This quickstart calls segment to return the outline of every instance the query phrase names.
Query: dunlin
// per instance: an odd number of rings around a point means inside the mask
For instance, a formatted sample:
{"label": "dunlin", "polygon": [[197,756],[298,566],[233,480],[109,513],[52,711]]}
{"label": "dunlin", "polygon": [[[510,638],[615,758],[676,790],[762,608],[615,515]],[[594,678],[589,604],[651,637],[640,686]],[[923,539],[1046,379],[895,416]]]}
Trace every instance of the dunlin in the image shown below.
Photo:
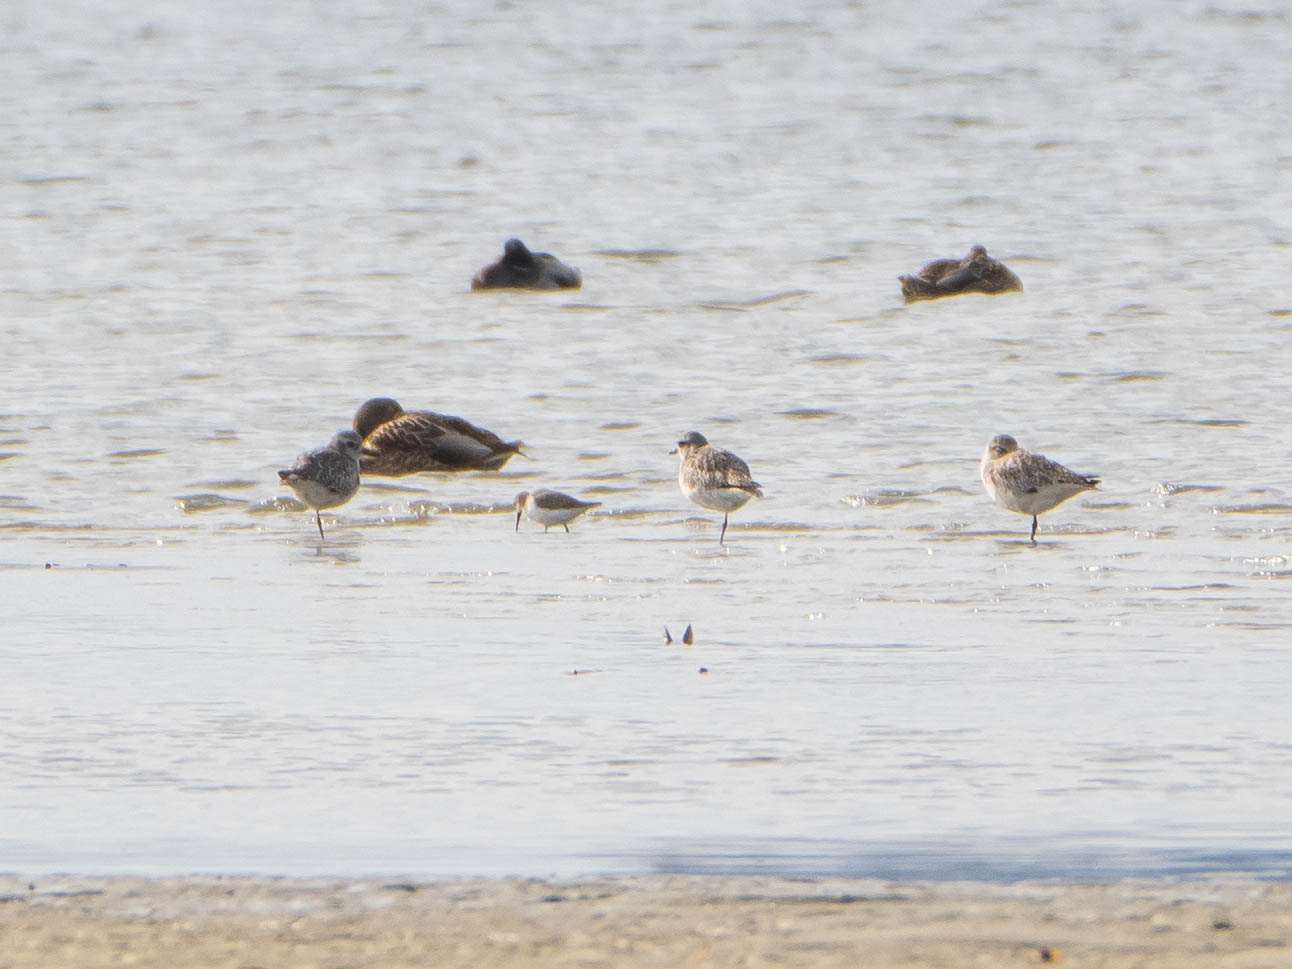
{"label": "dunlin", "polygon": [[987,492],[1003,509],[1032,516],[1031,541],[1036,545],[1037,516],[1053,508],[1077,494],[1098,487],[1099,479],[1077,473],[1040,455],[1021,449],[1013,437],[1002,434],[993,438],[987,445],[980,463],[980,475]]}
{"label": "dunlin", "polygon": [[515,498],[516,518],[516,529],[518,533],[521,515],[543,525],[546,534],[548,527],[559,524],[569,533],[568,523],[591,508],[600,506],[600,502],[586,502],[563,493],[546,489],[540,489],[533,492],[521,492]]}
{"label": "dunlin", "polygon": [[984,246],[975,246],[963,260],[941,259],[926,264],[915,276],[899,276],[905,303],[940,298],[966,292],[978,292],[990,294],[1022,290],[1021,280],[1002,263],[989,256]]}
{"label": "dunlin", "polygon": [[291,487],[301,500],[316,511],[316,520],[321,540],[324,536],[320,510],[344,505],[355,493],[360,485],[360,456],[363,450],[362,439],[353,431],[341,431],[335,435],[327,446],[300,455],[293,469],[278,471],[281,482]]}
{"label": "dunlin", "polygon": [[398,476],[425,471],[497,470],[522,448],[521,441],[504,442],[495,434],[458,417],[426,411],[405,411],[396,400],[388,398],[375,398],[367,401],[357,410],[353,423],[354,430],[361,436],[367,452],[361,461],[364,474],[384,476]]}
{"label": "dunlin", "polygon": [[762,497],[761,486],[752,480],[747,463],[731,452],[711,446],[703,435],[691,430],[678,443],[672,453],[679,454],[681,458],[678,475],[679,487],[686,496],[697,505],[712,510],[725,512],[719,543],[723,543],[730,513],[744,506],[752,496]]}

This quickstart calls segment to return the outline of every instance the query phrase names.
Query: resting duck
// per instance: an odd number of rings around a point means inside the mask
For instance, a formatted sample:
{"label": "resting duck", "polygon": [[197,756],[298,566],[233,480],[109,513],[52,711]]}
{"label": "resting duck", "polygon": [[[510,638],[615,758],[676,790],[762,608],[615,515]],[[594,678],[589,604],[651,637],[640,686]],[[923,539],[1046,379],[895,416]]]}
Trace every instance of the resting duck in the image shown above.
{"label": "resting duck", "polygon": [[1023,290],[1021,280],[1002,263],[990,257],[984,247],[979,245],[974,247],[963,260],[947,259],[936,260],[925,265],[916,276],[899,276],[905,303],[940,298],[966,292],[977,292],[991,294]]}
{"label": "resting duck", "polygon": [[367,400],[357,411],[353,423],[354,430],[364,440],[360,468],[364,475],[398,476],[425,471],[497,470],[522,448],[521,441],[504,442],[496,434],[476,426],[461,418],[427,411],[406,412],[397,401],[386,397]]}
{"label": "resting duck", "polygon": [[472,280],[472,289],[503,288],[552,289],[565,288],[579,288],[581,284],[581,273],[577,268],[566,265],[548,252],[531,252],[517,237],[506,241],[502,258],[498,261],[481,269]]}

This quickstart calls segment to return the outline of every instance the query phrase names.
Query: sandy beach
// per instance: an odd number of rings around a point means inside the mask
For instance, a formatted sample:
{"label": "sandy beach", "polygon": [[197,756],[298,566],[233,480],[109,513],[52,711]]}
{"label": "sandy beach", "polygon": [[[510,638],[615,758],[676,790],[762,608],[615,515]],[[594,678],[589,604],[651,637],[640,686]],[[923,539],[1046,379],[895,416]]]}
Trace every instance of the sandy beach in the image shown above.
{"label": "sandy beach", "polygon": [[1076,967],[1286,967],[1292,965],[1292,885],[1241,878],[1180,882],[1165,879],[1086,884],[1037,881],[1009,885],[740,877],[654,876],[573,881],[462,879],[426,882],[391,879],[321,879],[238,877],[127,878],[6,876],[0,879],[0,966],[4,969],[92,969],[96,967],[371,967],[660,967],[664,969],[715,967],[999,967],[1053,964]]}

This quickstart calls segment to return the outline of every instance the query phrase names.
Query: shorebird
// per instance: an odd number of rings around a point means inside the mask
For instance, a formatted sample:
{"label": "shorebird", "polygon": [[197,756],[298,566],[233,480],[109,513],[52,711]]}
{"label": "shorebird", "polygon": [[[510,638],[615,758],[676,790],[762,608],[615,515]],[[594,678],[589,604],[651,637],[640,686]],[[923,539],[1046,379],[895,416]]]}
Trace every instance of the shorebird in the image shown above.
{"label": "shorebird", "polygon": [[550,526],[560,525],[569,533],[568,523],[589,509],[600,506],[601,502],[590,502],[582,501],[566,494],[546,489],[540,489],[533,492],[521,492],[515,497],[516,519],[516,529],[518,533],[521,515],[543,525],[545,534]]}
{"label": "shorebird", "polygon": [[1003,434],[995,436],[987,445],[980,463],[980,476],[989,495],[1004,509],[1032,517],[1031,542],[1035,545],[1039,514],[1046,512],[1079,493],[1096,488],[1100,483],[1099,479],[1077,473],[1040,455],[1021,449],[1013,437]]}
{"label": "shorebird", "polygon": [[300,455],[292,469],[278,471],[281,482],[291,487],[301,501],[316,510],[316,520],[321,540],[325,538],[320,513],[321,509],[337,507],[347,502],[356,492],[360,483],[360,456],[363,450],[362,439],[353,431],[341,431],[335,435],[327,446]]}
{"label": "shorebird", "polygon": [[711,446],[703,435],[692,430],[677,442],[677,447],[669,454],[679,454],[681,458],[678,474],[679,487],[692,502],[707,509],[725,512],[719,543],[723,544],[729,513],[743,507],[752,496],[762,497],[761,486],[752,480],[747,463],[731,452]]}
{"label": "shorebird", "polygon": [[984,246],[973,246],[967,257],[962,260],[942,259],[929,262],[914,276],[899,276],[905,303],[922,300],[940,298],[966,292],[978,292],[990,294],[1023,290],[1021,280],[1002,263],[988,255]]}
{"label": "shorebird", "polygon": [[566,288],[579,288],[581,284],[581,274],[577,268],[566,265],[548,252],[531,252],[520,239],[512,238],[505,242],[503,255],[500,260],[481,269],[472,280],[472,289],[504,288],[551,289]]}
{"label": "shorebird", "polygon": [[405,411],[396,400],[388,398],[374,398],[365,402],[354,415],[353,427],[363,440],[365,451],[361,466],[365,475],[398,476],[424,471],[498,470],[522,448],[521,441],[504,442],[495,434],[458,417],[426,411]]}

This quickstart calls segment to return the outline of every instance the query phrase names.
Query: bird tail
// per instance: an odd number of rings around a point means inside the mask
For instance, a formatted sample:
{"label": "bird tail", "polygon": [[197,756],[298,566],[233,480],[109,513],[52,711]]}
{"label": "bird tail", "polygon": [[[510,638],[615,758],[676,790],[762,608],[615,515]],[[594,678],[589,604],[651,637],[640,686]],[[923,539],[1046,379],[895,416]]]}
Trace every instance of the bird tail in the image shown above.
{"label": "bird tail", "polygon": [[512,456],[521,455],[529,459],[529,455],[522,450],[523,444],[519,441],[499,442],[499,446],[483,465],[484,470],[496,471],[503,467]]}
{"label": "bird tail", "polygon": [[932,299],[945,294],[939,293],[938,289],[931,283],[919,277],[904,275],[898,277],[901,285],[904,301],[909,303],[925,299]]}

